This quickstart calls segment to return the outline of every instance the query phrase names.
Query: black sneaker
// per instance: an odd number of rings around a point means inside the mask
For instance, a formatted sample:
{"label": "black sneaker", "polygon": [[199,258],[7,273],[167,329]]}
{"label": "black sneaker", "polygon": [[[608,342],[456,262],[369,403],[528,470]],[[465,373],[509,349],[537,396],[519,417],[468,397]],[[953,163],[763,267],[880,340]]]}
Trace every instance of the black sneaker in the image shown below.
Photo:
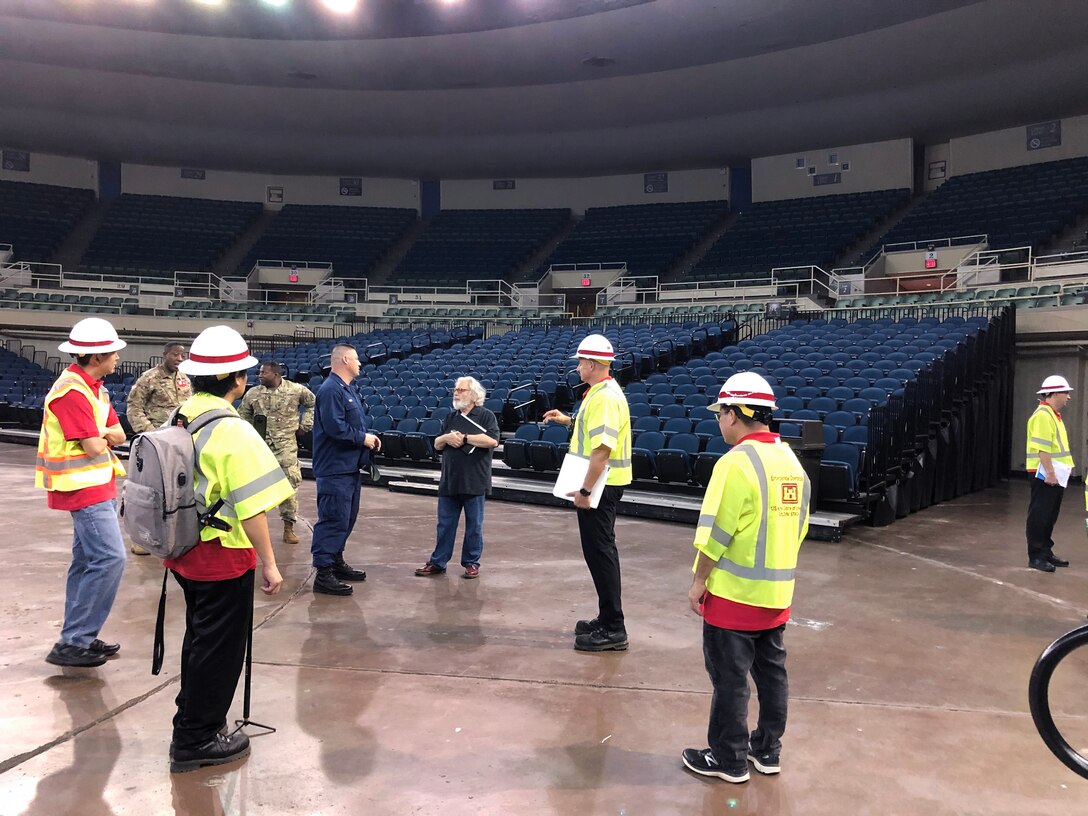
{"label": "black sneaker", "polygon": [[67,667],[97,667],[103,665],[107,660],[106,655],[89,649],[70,644],[56,643],[45,659],[50,664]]}
{"label": "black sneaker", "polygon": [[628,649],[628,639],[626,631],[609,631],[598,628],[587,634],[576,635],[574,649],[582,651],[598,652],[607,651],[622,651]]}
{"label": "black sneaker", "polygon": [[342,582],[338,579],[334,573],[334,567],[328,567],[318,568],[313,584],[313,590],[315,593],[345,596],[353,594],[353,588],[349,585]]}
{"label": "black sneaker", "polygon": [[759,773],[770,775],[780,773],[780,754],[776,751],[772,752],[770,751],[755,753],[749,751],[747,758]]}
{"label": "black sneaker", "polygon": [[366,571],[356,570],[344,561],[342,553],[338,553],[334,558],[334,562],[331,568],[334,576],[343,581],[365,581],[367,576]]}
{"label": "black sneaker", "polygon": [[595,618],[591,620],[580,620],[576,622],[574,633],[576,635],[588,634],[592,632],[600,626],[599,618]]}
{"label": "black sneaker", "polygon": [[228,736],[218,733],[209,741],[193,748],[175,748],[170,764],[170,773],[176,773],[192,771],[200,768],[225,764],[247,757],[250,753],[250,737],[240,732]]}
{"label": "black sneaker", "polygon": [[118,653],[120,649],[120,644],[108,644],[96,638],[88,648],[91,652],[109,657]]}
{"label": "black sneaker", "polygon": [[682,759],[685,766],[690,770],[700,775],[719,778],[732,783],[742,783],[748,781],[750,777],[746,764],[727,768],[722,766],[714,757],[711,749],[695,749],[689,748],[682,751]]}

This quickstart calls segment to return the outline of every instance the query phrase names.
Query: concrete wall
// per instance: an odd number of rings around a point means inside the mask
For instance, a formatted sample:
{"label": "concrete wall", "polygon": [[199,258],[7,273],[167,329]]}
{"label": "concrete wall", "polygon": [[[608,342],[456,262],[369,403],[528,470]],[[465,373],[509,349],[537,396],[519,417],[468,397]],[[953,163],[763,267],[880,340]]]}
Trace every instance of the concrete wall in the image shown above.
{"label": "concrete wall", "polygon": [[469,180],[447,180],[442,182],[442,209],[562,208],[569,207],[576,213],[582,213],[588,208],[593,207],[728,199],[729,175],[727,168],[700,170],[668,171],[667,192],[646,193],[644,174],[571,178],[535,178],[513,179],[516,188],[509,190],[494,190],[493,179]]}
{"label": "concrete wall", "polygon": [[83,158],[50,155],[41,153],[30,153],[30,172],[19,172],[4,170],[0,164],[0,180],[47,184],[96,190],[98,189],[98,167],[96,161]]}
{"label": "concrete wall", "polygon": [[[258,201],[270,209],[278,209],[284,204],[320,204],[346,206],[381,206],[419,209],[419,186],[417,180],[362,178],[361,196],[340,196],[339,177],[292,176],[225,171],[207,169],[203,180],[181,178],[181,168],[125,164],[122,168],[122,191],[128,193],[168,195],[221,200]],[[267,187],[283,187],[283,203],[268,202]]]}
{"label": "concrete wall", "polygon": [[1034,150],[1028,150],[1027,127],[1038,122],[1027,122],[1018,127],[978,134],[951,140],[949,154],[949,175],[957,175],[1078,157],[1088,156],[1088,116],[1061,118],[1061,145]]}
{"label": "concrete wall", "polygon": [[[829,147],[754,159],[752,165],[753,202],[759,202],[878,190],[913,187],[913,144],[910,138],[866,144]],[[813,166],[818,174],[841,172],[841,183],[816,186],[809,171]],[[803,167],[797,167],[800,160],[804,162]],[[850,167],[844,170],[844,162]]]}

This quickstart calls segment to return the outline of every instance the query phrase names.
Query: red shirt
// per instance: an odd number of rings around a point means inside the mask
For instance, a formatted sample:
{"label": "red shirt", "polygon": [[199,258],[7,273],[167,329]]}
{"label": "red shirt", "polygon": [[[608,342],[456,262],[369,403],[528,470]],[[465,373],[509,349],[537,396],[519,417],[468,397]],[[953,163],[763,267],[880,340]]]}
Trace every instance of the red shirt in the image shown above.
{"label": "red shirt", "polygon": [[[704,621],[719,628],[743,631],[761,631],[776,628],[789,620],[790,608],[776,609],[754,606],[737,602],[714,595],[708,591],[704,594],[702,609]],[[762,443],[773,443],[779,439],[779,435],[771,432],[754,432],[743,437],[737,444],[749,440]]]}
{"label": "red shirt", "polygon": [[227,548],[222,546],[218,538],[208,541],[203,541],[179,558],[164,560],[164,567],[176,571],[188,580],[207,582],[227,580],[239,577],[256,568],[256,551],[252,548]]}
{"label": "red shirt", "polygon": [[[95,420],[93,408],[82,393],[71,390],[50,403],[50,409],[57,419],[67,441],[102,437],[102,432]],[[73,491],[47,491],[48,508],[66,511],[76,511],[91,505],[116,498],[116,478],[112,476],[110,481],[104,484]],[[92,380],[81,366],[72,363],[66,371],[78,374],[93,392],[97,392],[104,382]],[[114,426],[120,423],[111,404],[106,425]]]}

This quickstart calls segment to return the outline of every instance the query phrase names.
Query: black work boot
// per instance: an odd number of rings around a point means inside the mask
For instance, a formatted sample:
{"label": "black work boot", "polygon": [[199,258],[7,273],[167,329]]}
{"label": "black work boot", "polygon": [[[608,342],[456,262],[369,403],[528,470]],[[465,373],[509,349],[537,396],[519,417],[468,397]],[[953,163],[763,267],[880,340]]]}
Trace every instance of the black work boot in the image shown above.
{"label": "black work boot", "polygon": [[318,593],[342,596],[353,594],[353,588],[349,585],[342,582],[336,577],[333,566],[317,568],[317,573],[314,579],[313,588],[314,592]]}
{"label": "black work boot", "polygon": [[248,756],[250,752],[250,744],[248,736],[239,732],[228,736],[218,733],[208,742],[192,748],[175,748],[171,757],[170,772],[175,773],[192,771],[204,767],[226,764]]}
{"label": "black work boot", "polygon": [[365,581],[367,576],[365,571],[357,570],[353,568],[344,561],[342,552],[335,554],[332,568],[334,576],[343,581]]}

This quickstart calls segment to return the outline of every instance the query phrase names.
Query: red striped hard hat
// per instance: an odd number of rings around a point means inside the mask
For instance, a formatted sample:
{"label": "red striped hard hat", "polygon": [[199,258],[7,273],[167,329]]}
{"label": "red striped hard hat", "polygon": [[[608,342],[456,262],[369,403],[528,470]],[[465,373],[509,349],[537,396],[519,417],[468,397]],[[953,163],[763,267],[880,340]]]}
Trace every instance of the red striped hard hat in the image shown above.
{"label": "red striped hard hat", "polygon": [[607,338],[600,334],[590,334],[580,341],[577,351],[570,359],[586,358],[609,363],[613,361],[615,356],[613,346]]}
{"label": "red striped hard hat", "polygon": [[1059,375],[1051,375],[1046,378],[1037,392],[1038,395],[1048,396],[1057,393],[1072,392],[1074,389],[1070,386],[1065,378]]}
{"label": "red striped hard hat", "polygon": [[761,375],[751,372],[740,372],[730,377],[722,386],[716,402],[708,406],[709,410],[717,412],[721,410],[721,406],[737,405],[760,406],[772,409],[776,408],[775,397],[771,386]]}
{"label": "red striped hard hat", "polygon": [[89,317],[77,322],[71,330],[68,340],[60,344],[57,348],[62,352],[81,355],[118,351],[126,347],[126,342],[119,339],[116,331],[110,322],[102,318],[96,317]]}
{"label": "red striped hard hat", "polygon": [[185,375],[194,376],[227,374],[247,369],[258,363],[257,359],[251,356],[246,342],[236,330],[227,326],[213,326],[202,331],[192,344],[188,359],[179,364],[179,368]]}

